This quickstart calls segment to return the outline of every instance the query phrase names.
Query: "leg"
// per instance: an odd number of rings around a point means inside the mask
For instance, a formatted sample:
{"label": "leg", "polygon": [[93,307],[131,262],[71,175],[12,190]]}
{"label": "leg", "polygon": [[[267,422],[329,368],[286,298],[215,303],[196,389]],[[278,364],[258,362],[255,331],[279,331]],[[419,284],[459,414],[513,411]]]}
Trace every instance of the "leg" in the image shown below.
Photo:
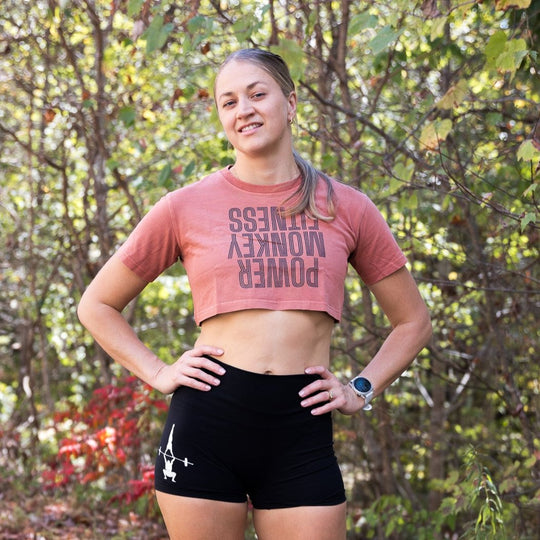
{"label": "leg", "polygon": [[157,491],[156,496],[171,540],[243,540],[246,525],[247,513],[247,503],[234,503],[173,495]]}
{"label": "leg", "polygon": [[346,502],[335,506],[309,506],[279,509],[264,510],[254,509],[254,523],[259,540],[344,540],[346,536]]}

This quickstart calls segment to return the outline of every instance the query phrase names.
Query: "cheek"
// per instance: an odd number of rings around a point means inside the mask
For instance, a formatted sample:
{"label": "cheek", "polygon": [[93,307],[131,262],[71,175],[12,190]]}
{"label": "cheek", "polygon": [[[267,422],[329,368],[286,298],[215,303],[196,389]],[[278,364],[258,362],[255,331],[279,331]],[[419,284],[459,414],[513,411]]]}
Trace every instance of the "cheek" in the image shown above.
{"label": "cheek", "polygon": [[220,121],[222,127],[225,131],[229,131],[234,128],[234,118],[230,118],[232,116],[225,113],[217,114]]}

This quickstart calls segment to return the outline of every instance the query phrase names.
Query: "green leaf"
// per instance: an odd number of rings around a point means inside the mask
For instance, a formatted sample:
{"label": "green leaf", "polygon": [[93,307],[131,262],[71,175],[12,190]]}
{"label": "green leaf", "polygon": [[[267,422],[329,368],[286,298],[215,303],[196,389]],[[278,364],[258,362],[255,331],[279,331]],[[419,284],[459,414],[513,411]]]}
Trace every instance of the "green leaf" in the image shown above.
{"label": "green leaf", "polygon": [[364,12],[353,16],[350,21],[348,30],[349,36],[353,36],[368,28],[375,28],[378,22],[378,18],[374,15]]}
{"label": "green leaf", "polygon": [[86,108],[90,109],[94,107],[96,105],[96,101],[95,100],[90,98],[91,99],[87,99],[83,100],[83,107]]}
{"label": "green leaf", "polygon": [[212,30],[213,20],[206,17],[202,15],[196,15],[189,20],[187,24],[187,28],[189,32],[193,34],[199,32],[203,31]]}
{"label": "green leaf", "polygon": [[531,161],[536,157],[536,159],[540,159],[540,151],[536,149],[535,145],[531,139],[528,139],[523,142],[518,149],[517,154],[518,160]]}
{"label": "green leaf", "polygon": [[196,166],[196,164],[194,160],[192,160],[185,168],[183,172],[184,176],[187,178],[191,177],[193,174],[195,170]]}
{"label": "green leaf", "polygon": [[528,212],[522,217],[521,222],[521,231],[523,232],[524,229],[531,223],[536,223],[536,214],[533,212]]}
{"label": "green leaf", "polygon": [[161,186],[166,186],[171,175],[172,169],[171,164],[167,162],[163,168],[161,170],[158,179],[158,184]]}
{"label": "green leaf", "polygon": [[394,176],[402,182],[409,183],[413,177],[414,169],[414,163],[411,159],[407,159],[405,163],[398,162],[394,167]]}
{"label": "green leaf", "polygon": [[439,37],[443,36],[445,26],[447,21],[447,17],[440,17],[433,19],[430,37],[430,41],[433,41]]}
{"label": "green leaf", "polygon": [[494,63],[498,56],[503,53],[507,41],[507,37],[505,31],[496,31],[490,38],[486,46],[485,51],[487,62],[491,67]]}
{"label": "green leaf", "polygon": [[119,114],[119,118],[123,123],[127,127],[134,125],[136,116],[136,112],[134,108],[130,106],[125,106],[120,109]]}
{"label": "green leaf", "polygon": [[389,26],[384,26],[370,42],[368,46],[375,55],[380,53],[399,37],[402,32],[401,30],[395,30]]}
{"label": "green leaf", "polygon": [[523,193],[523,197],[532,197],[535,192],[538,185],[540,185],[540,184],[534,183],[527,187],[527,188]]}
{"label": "green leaf", "polygon": [[107,168],[111,170],[111,171],[117,169],[119,165],[119,163],[116,159],[110,158],[106,161],[106,164]]}
{"label": "green leaf", "polygon": [[139,14],[140,11],[144,3],[144,0],[129,0],[128,5],[127,13],[129,17],[133,17],[135,15]]}
{"label": "green leaf", "polygon": [[145,32],[144,35],[147,41],[146,46],[146,52],[149,54],[156,50],[160,49],[165,43],[169,34],[175,26],[171,23],[163,24],[164,20],[163,15],[159,14],[154,16],[151,23]]}
{"label": "green leaf", "polygon": [[499,70],[508,71],[516,71],[519,67],[522,61],[528,54],[526,43],[523,39],[517,39],[515,40],[510,40],[506,43],[504,52],[497,57],[496,62],[496,66]]}

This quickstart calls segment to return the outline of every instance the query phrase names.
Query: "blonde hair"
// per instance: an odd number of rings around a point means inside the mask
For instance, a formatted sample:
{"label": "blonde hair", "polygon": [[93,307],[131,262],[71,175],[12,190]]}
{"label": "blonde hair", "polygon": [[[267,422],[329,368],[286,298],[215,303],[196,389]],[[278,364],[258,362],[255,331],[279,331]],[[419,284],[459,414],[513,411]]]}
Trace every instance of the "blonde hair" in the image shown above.
{"label": "blonde hair", "polygon": [[[297,191],[284,201],[284,204],[295,200],[295,203],[284,211],[286,215],[300,214],[304,212],[310,217],[326,221],[331,221],[335,218],[334,195],[331,179],[324,173],[314,167],[311,163],[300,156],[297,151],[293,149],[293,156],[296,164],[301,174],[302,181]],[[239,50],[229,55],[221,65],[216,77],[216,81],[224,66],[233,61],[250,62],[265,70],[278,84],[287,99],[291,92],[295,91],[295,86],[286,63],[279,55],[261,49],[251,48]],[[316,203],[316,191],[319,177],[326,183],[327,191],[326,204],[327,202],[326,214],[320,211]]]}

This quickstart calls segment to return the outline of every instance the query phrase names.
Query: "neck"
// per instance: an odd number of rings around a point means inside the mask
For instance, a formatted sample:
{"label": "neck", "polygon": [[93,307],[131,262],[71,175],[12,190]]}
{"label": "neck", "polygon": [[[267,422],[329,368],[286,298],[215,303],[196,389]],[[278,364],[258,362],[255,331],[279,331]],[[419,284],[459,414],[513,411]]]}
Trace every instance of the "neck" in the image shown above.
{"label": "neck", "polygon": [[285,160],[270,160],[266,157],[245,159],[243,156],[237,154],[236,162],[231,169],[232,174],[242,181],[255,184],[264,185],[273,185],[290,181],[296,178],[300,173],[293,156],[291,152],[289,159]]}

